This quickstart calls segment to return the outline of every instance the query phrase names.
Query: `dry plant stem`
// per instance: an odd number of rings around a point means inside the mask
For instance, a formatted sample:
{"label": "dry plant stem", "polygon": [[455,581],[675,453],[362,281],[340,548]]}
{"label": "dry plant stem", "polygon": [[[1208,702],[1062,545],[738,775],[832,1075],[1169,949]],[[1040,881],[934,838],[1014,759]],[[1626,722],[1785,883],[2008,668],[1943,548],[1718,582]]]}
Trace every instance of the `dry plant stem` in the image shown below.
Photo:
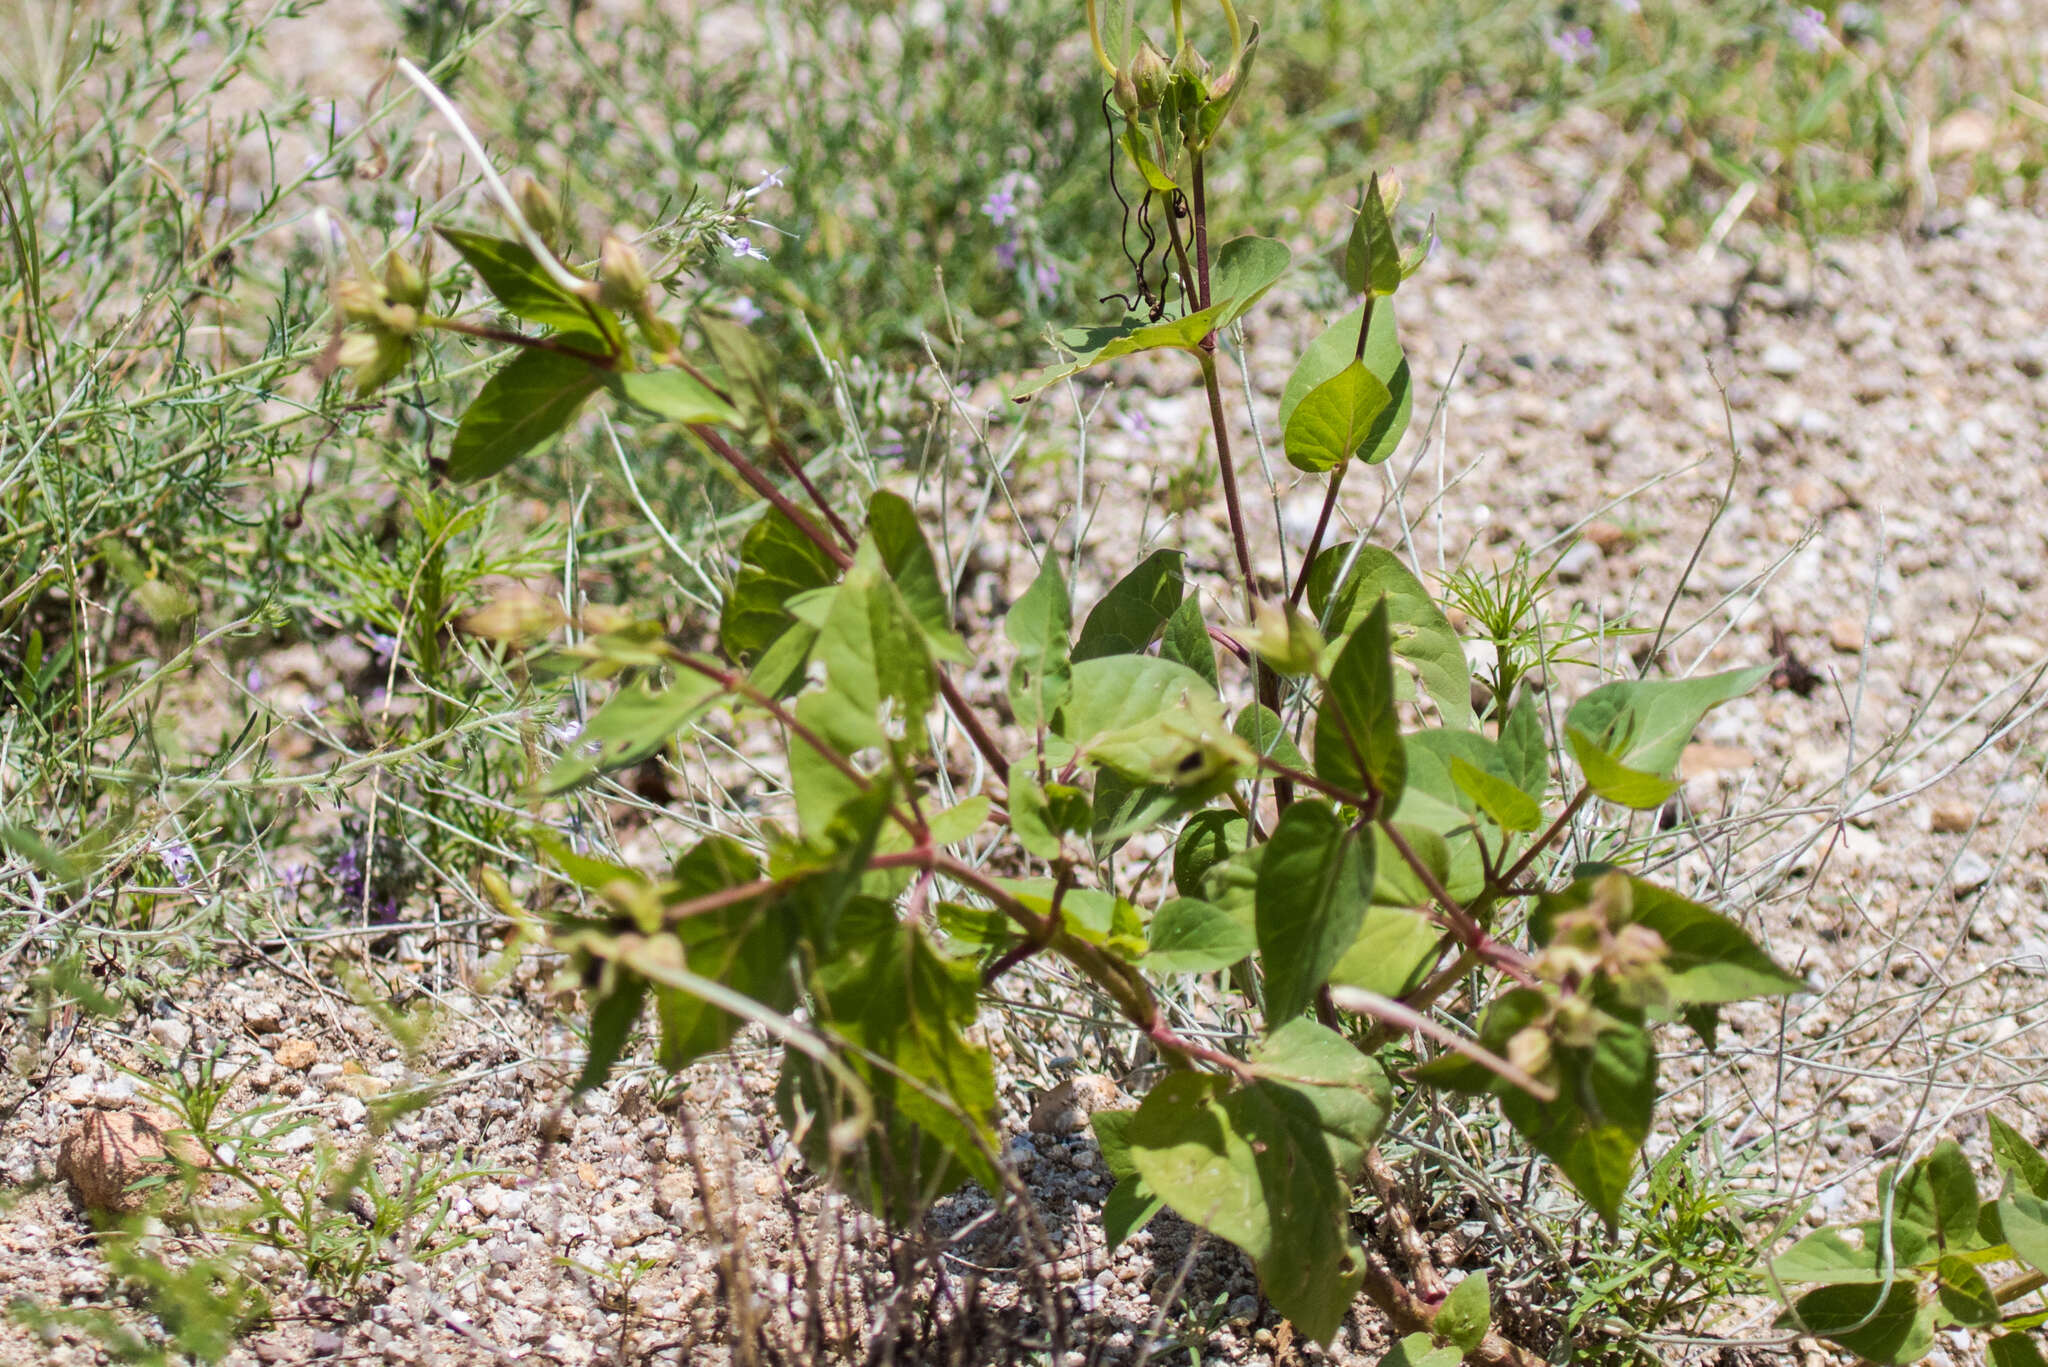
{"label": "dry plant stem", "polygon": [[851,548],[856,544],[857,538],[811,479],[801,464],[780,436],[773,436],[770,443],[770,449],[784,469],[804,490],[812,503],[831,525],[845,547]]}
{"label": "dry plant stem", "polygon": [[1556,1090],[1471,1040],[1438,1024],[1421,1011],[1380,994],[1352,987],[1327,988],[1331,1003],[1339,1009],[1372,1018],[1403,1033],[1419,1034],[1485,1068],[1500,1078],[1546,1103],[1556,1099]]}
{"label": "dry plant stem", "polygon": [[[1380,1256],[1368,1250],[1362,1291],[1387,1318],[1394,1330],[1401,1335],[1430,1332],[1435,1320],[1435,1309],[1399,1280]],[[1509,1342],[1496,1331],[1490,1329],[1488,1334],[1462,1361],[1475,1367],[1546,1367],[1544,1359]]]}

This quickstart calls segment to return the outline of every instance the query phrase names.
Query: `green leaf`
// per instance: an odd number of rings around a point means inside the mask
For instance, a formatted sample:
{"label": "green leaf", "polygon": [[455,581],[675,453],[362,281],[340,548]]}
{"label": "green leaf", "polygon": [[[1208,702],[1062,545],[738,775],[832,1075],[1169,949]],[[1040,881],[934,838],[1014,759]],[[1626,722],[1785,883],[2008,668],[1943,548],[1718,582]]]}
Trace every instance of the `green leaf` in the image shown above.
{"label": "green leaf", "polygon": [[1544,737],[1541,719],[1533,690],[1524,690],[1502,723],[1498,734],[1497,747],[1512,781],[1540,805],[1546,795],[1549,784],[1549,752]]}
{"label": "green leaf", "polygon": [[1674,773],[1684,748],[1702,719],[1713,707],[1749,691],[1769,673],[1769,665],[1674,681],[1619,681],[1598,687],[1574,704],[1566,716],[1567,726],[1583,733],[1599,750],[1621,766],[1667,779]]}
{"label": "green leaf", "polygon": [[1369,181],[1361,207],[1355,219],[1345,252],[1344,275],[1346,286],[1355,293],[1389,296],[1395,293],[1403,279],[1402,261],[1375,173]]}
{"label": "green leaf", "polygon": [[1329,974],[1330,983],[1356,987],[1398,1000],[1423,982],[1439,957],[1444,933],[1426,915],[1403,908],[1380,906],[1367,911],[1356,937]]}
{"label": "green leaf", "polygon": [[1979,1215],[1979,1198],[1973,1172],[1958,1143],[1944,1139],[1934,1150],[1911,1166],[1897,1188],[1895,1217],[1930,1230],[1948,1247],[1968,1240],[1974,1233]]}
{"label": "green leaf", "polygon": [[1299,1016],[1280,1025],[1250,1051],[1249,1064],[1268,1083],[1280,1085],[1308,1101],[1312,1107],[1338,1173],[1349,1182],[1361,1175],[1366,1155],[1385,1130],[1393,1105],[1392,1083],[1384,1069],[1342,1035],[1313,1020]]}
{"label": "green leaf", "polygon": [[1056,733],[1083,749],[1101,737],[1151,721],[1186,697],[1214,701],[1215,693],[1201,677],[1183,665],[1152,656],[1116,655],[1076,662],[1071,671],[1072,693],[1054,721]]}
{"label": "green leaf", "polygon": [[647,982],[638,976],[613,970],[605,975],[612,981],[592,1006],[588,1036],[589,1052],[573,1090],[580,1093],[602,1086],[621,1056],[641,1015],[647,988]]}
{"label": "green leaf", "polygon": [[926,636],[882,570],[872,545],[864,541],[855,562],[831,596],[829,609],[813,649],[812,660],[824,670],[825,688],[802,698],[801,714],[844,754],[889,744],[881,725],[885,711],[902,727],[902,740],[893,743],[920,750],[929,742],[923,722],[937,691]]}
{"label": "green leaf", "polygon": [[1533,832],[1541,823],[1542,815],[1535,799],[1511,782],[1479,768],[1461,756],[1449,756],[1450,776],[1455,785],[1498,825],[1511,832]]}
{"label": "green leaf", "polygon": [[2020,1259],[2035,1271],[2048,1275],[2048,1202],[2020,1192],[2011,1192],[1997,1201],[2000,1223],[2006,1242]]}
{"label": "green leaf", "polygon": [[1068,698],[1071,688],[1070,654],[1071,610],[1067,588],[1054,556],[1047,553],[1032,584],[1011,608],[1004,618],[1005,633],[1018,650],[1008,682],[1009,697],[1019,725],[1031,729],[1048,723]]}
{"label": "green leaf", "polygon": [[1406,774],[1406,762],[1395,710],[1387,606],[1382,599],[1354,631],[1331,667],[1330,676],[1319,710],[1314,746],[1316,776],[1351,792],[1378,792],[1383,809],[1390,812],[1398,805]]}
{"label": "green leaf", "polygon": [[933,655],[962,664],[969,658],[953,627],[948,597],[913,506],[901,496],[882,489],[870,497],[866,543],[872,544],[886,575],[924,635]]}
{"label": "green leaf", "polygon": [[1287,460],[1298,469],[1314,474],[1329,471],[1361,450],[1375,437],[1380,419],[1393,406],[1393,397],[1383,382],[1360,361],[1354,361],[1310,391],[1292,411],[1282,436]]}
{"label": "green leaf", "polygon": [[1114,1249],[1139,1230],[1145,1227],[1165,1206],[1165,1201],[1150,1192],[1140,1177],[1130,1176],[1118,1180],[1105,1199],[1101,1215],[1106,1248]]}
{"label": "green leaf", "polygon": [[740,416],[729,404],[693,375],[679,369],[614,373],[609,378],[610,387],[620,398],[636,407],[663,418],[686,424],[737,425]]}
{"label": "green leaf", "polygon": [[1366,441],[1355,452],[1367,465],[1383,462],[1396,450],[1412,419],[1412,376],[1397,337],[1395,306],[1391,299],[1380,299],[1374,306],[1363,357],[1355,356],[1359,329],[1366,324],[1363,304],[1344,314],[1309,344],[1283,389],[1279,410],[1280,431],[1286,432],[1296,410],[1310,393],[1359,360],[1390,394],[1390,402],[1379,414]]}
{"label": "green leaf", "polygon": [[1201,676],[1214,688],[1219,686],[1215,649],[1202,614],[1198,597],[1191,595],[1182,600],[1167,622],[1160,643],[1160,657],[1183,664]]}
{"label": "green leaf", "polygon": [[1992,1339],[1986,1346],[1988,1367],[2048,1367],[2040,1350],[2029,1336],[2019,1333],[2008,1333]]}
{"label": "green leaf", "polygon": [[2017,1130],[1993,1113],[1988,1117],[1992,1152],[1999,1169],[2012,1178],[2021,1190],[2037,1198],[2048,1199],[2048,1160]]}
{"label": "green leaf", "polygon": [[[977,1013],[979,974],[971,961],[950,958],[937,949],[917,927],[897,921],[886,904],[862,904],[848,909],[841,952],[819,963],[811,981],[819,1022],[826,1031],[856,1047],[845,1060],[872,1090],[877,1124],[856,1160],[823,1161],[824,1125],[808,1127],[819,1171],[839,1171],[866,1205],[905,1218],[970,1177],[987,1186],[997,1180],[992,1155],[996,1150],[994,1073],[988,1050],[967,1041]],[[786,1077],[785,1113],[798,1096],[827,1119],[840,1113],[830,1076],[819,1076],[791,1051],[795,1078]]]}
{"label": "green leaf", "polygon": [[1020,401],[1069,376],[1112,359],[1164,347],[1194,351],[1211,332],[1228,327],[1252,307],[1283,273],[1291,257],[1284,244],[1270,239],[1242,237],[1223,244],[1212,271],[1210,307],[1175,319],[1148,323],[1138,314],[1113,327],[1071,330],[1060,339],[1076,353],[1076,360],[1039,373],[1012,397]]}
{"label": "green leaf", "polygon": [[1169,194],[1179,188],[1171,177],[1154,159],[1139,126],[1132,124],[1127,126],[1121,140],[1149,189],[1164,194]]}
{"label": "green leaf", "polygon": [[[1460,638],[1422,582],[1390,551],[1370,545],[1358,547],[1351,574],[1339,586],[1338,577],[1353,549],[1348,542],[1321,552],[1311,569],[1307,596],[1310,607],[1335,643],[1347,638],[1380,601],[1387,605],[1394,655],[1414,671],[1449,729],[1469,731],[1475,726],[1471,705],[1471,681]],[[1542,799],[1541,788],[1530,795]]]}
{"label": "green leaf", "polygon": [[1379,1360],[1377,1367],[1457,1367],[1465,1355],[1455,1346],[1440,1346],[1427,1334],[1416,1333],[1405,1336]]}
{"label": "green leaf", "polygon": [[1548,1104],[1503,1083],[1499,1089],[1503,1114],[1530,1143],[1554,1162],[1579,1193],[1611,1226],[1631,1180],[1639,1151],[1648,1134],[1657,1093],[1657,1055],[1647,1030],[1610,1019],[1590,1047],[1553,1047],[1560,1074],[1558,1099]]}
{"label": "green leaf", "polygon": [[635,765],[658,753],[670,737],[706,711],[724,692],[718,681],[695,671],[684,670],[669,688],[657,692],[645,677],[623,686],[591,717],[569,753],[556,762],[538,788],[543,796],[561,793],[597,774]]}
{"label": "green leaf", "polygon": [[1610,802],[1637,810],[1653,810],[1661,806],[1679,787],[1678,781],[1625,766],[1577,727],[1569,727],[1568,740],[1588,785],[1597,795]]}
{"label": "green leaf", "polygon": [[1008,808],[1011,828],[1019,843],[1032,855],[1049,860],[1057,858],[1061,851],[1060,831],[1052,814],[1045,790],[1036,779],[1033,762],[1019,759],[1010,766],[1007,783]]}
{"label": "green leaf", "polygon": [[1137,1115],[1134,1110],[1101,1110],[1090,1115],[1090,1125],[1096,1139],[1105,1170],[1118,1179],[1136,1177],[1138,1169],[1131,1153],[1129,1130]]}
{"label": "green leaf", "polygon": [[1253,703],[1241,710],[1233,723],[1233,732],[1257,753],[1296,770],[1305,772],[1310,768],[1276,713],[1262,704]]}
{"label": "green leaf", "polygon": [[1185,590],[1182,566],[1183,552],[1162,549],[1153,553],[1109,590],[1088,615],[1073,650],[1073,660],[1077,663],[1108,656],[1140,654],[1152,644],[1181,606]]}
{"label": "green leaf", "polygon": [[[1433,894],[1394,844],[1387,831],[1375,825],[1374,830],[1376,853],[1375,903],[1387,907],[1408,908],[1429,906],[1433,901]],[[1411,822],[1397,820],[1392,823],[1413,853],[1443,887],[1457,896],[1450,849],[1445,839],[1434,830]]]}
{"label": "green leaf", "polygon": [[1173,864],[1173,877],[1176,890],[1186,897],[1200,897],[1209,871],[1246,847],[1248,826],[1244,817],[1231,810],[1210,809],[1195,813],[1184,826],[1176,842]]}
{"label": "green leaf", "polygon": [[1257,951],[1256,932],[1213,904],[1193,898],[1175,898],[1160,906],[1150,926],[1150,948],[1140,961],[1142,967],[1161,975],[1214,972],[1227,968]]}
{"label": "green leaf", "polygon": [[1447,1340],[1462,1353],[1470,1353],[1485,1337],[1491,1325],[1490,1289],[1487,1274],[1482,1270],[1467,1277],[1455,1286],[1437,1310],[1432,1328],[1436,1335]]}
{"label": "green leaf", "polygon": [[614,317],[563,288],[522,242],[445,227],[436,230],[461,255],[506,313],[550,328],[574,331],[602,329],[615,347],[624,340]]}
{"label": "green leaf", "polygon": [[1838,1229],[1823,1228],[1801,1239],[1771,1263],[1773,1275],[1784,1283],[1867,1284],[1882,1282],[1886,1276],[1877,1248],[1851,1244]]}
{"label": "green leaf", "polygon": [[743,665],[751,666],[797,622],[787,605],[792,598],[829,586],[838,577],[838,568],[829,555],[778,510],[771,508],[748,530],[740,545],[740,566],[734,582],[723,603],[719,626],[720,647],[728,657]]}
{"label": "green leaf", "polygon": [[1951,1254],[1942,1257],[1936,1267],[1937,1297],[1947,1323],[1976,1328],[1990,1327],[2000,1320],[2001,1306],[1983,1273],[1964,1258]]}
{"label": "green leaf", "polygon": [[1920,1303],[1916,1282],[1901,1276],[1889,1286],[1828,1285],[1802,1296],[1780,1323],[1787,1327],[1804,1326],[1805,1331],[1827,1339],[1876,1364],[1902,1364],[1917,1360],[1932,1348],[1934,1341],[1934,1305]]}
{"label": "green leaf", "polygon": [[463,415],[449,453],[449,477],[460,483],[474,482],[497,474],[514,460],[564,430],[583,404],[604,382],[605,373],[576,358],[545,350],[532,349],[521,352],[489,378]]}
{"label": "green leaf", "polygon": [[775,397],[775,364],[773,355],[755,334],[739,323],[699,310],[693,318],[728,380],[727,388],[741,398],[750,418],[766,419],[772,417]]}
{"label": "green leaf", "polygon": [[[726,985],[781,1013],[795,1005],[797,986],[791,959],[797,942],[791,910],[766,898],[756,898],[680,918],[674,923],[687,968],[697,976]],[[727,1046],[746,1022],[721,1008],[675,988],[657,985],[654,990],[661,1037],[658,1062],[673,1071]],[[713,835],[695,845],[676,862],[665,898],[672,907],[752,882],[760,877],[759,863],[751,853],[730,837]]]}
{"label": "green leaf", "polygon": [[1255,907],[1260,964],[1265,976],[1267,1021],[1278,1023],[1304,1012],[1355,939],[1369,902],[1373,881],[1373,847],[1368,837],[1351,829],[1330,804],[1318,799],[1297,802],[1280,815],[1259,866]]}
{"label": "green leaf", "polygon": [[1145,1184],[1185,1218],[1237,1245],[1254,1261],[1268,1298],[1310,1338],[1326,1343],[1335,1336],[1363,1279],[1363,1257],[1348,1229],[1349,1198],[1316,1107],[1295,1088],[1264,1080],[1229,1092],[1224,1078],[1179,1072],[1162,1080],[1146,1098],[1128,1130],[1132,1156]]}

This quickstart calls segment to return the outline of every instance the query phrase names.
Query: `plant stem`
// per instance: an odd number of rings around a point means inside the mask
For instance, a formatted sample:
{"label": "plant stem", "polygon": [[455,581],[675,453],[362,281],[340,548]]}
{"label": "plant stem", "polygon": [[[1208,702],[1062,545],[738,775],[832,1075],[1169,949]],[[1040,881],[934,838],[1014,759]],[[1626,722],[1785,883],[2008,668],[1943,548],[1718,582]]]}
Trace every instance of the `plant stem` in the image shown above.
{"label": "plant stem", "polygon": [[1581,788],[1561,813],[1499,881],[1501,888],[1511,888],[1534,860],[1556,840],[1591,796],[1590,785]]}
{"label": "plant stem", "polygon": [[481,340],[533,350],[549,351],[576,359],[607,371],[616,367],[618,358],[616,354],[591,352],[548,336],[531,336],[512,330],[471,323],[459,319],[435,317],[422,321],[422,326],[458,334]]}
{"label": "plant stem", "polygon": [[1445,1048],[1480,1065],[1504,1080],[1546,1103],[1556,1100],[1556,1090],[1470,1039],[1439,1024],[1426,1014],[1398,1001],[1364,989],[1340,985],[1329,989],[1331,1003],[1343,1011],[1370,1017],[1401,1032],[1423,1035]]}
{"label": "plant stem", "polygon": [[1351,462],[1347,459],[1339,463],[1331,473],[1323,502],[1314,531],[1308,543],[1296,582],[1289,597],[1290,606],[1298,607],[1303,599],[1312,566],[1320,549],[1337,502],[1340,488]]}
{"label": "plant stem", "polygon": [[852,564],[852,555],[827,534],[811,517],[778,489],[759,467],[733,447],[721,434],[707,424],[691,424],[688,429],[730,465],[745,483],[797,527],[799,531],[828,554],[842,570]]}

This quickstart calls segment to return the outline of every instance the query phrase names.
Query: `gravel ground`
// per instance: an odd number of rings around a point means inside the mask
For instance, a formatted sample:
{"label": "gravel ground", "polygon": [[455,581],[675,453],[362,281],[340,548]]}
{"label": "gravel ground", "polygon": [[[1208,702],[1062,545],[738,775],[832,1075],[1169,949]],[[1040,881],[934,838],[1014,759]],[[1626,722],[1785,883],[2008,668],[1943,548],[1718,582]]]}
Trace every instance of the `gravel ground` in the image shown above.
{"label": "gravel ground", "polygon": [[[2040,673],[2048,658],[2048,481],[2039,432],[2048,398],[2048,224],[1973,202],[1928,236],[1828,244],[1812,256],[1731,237],[1746,254],[1670,252],[1624,204],[1588,251],[1579,202],[1549,187],[1588,184],[1597,146],[1562,139],[1553,164],[1501,169],[1477,193],[1516,210],[1488,258],[1439,257],[1402,320],[1418,387],[1415,430],[1379,480],[1354,475],[1343,514],[1387,544],[1403,530],[1424,569],[1493,562],[1531,544],[1558,558],[1553,608],[1653,626],[1673,603],[1660,661],[1673,672],[1779,659],[1779,678],[1712,716],[1688,757],[1688,808],[1662,875],[1722,899],[1814,984],[1786,1006],[1736,1009],[1716,1058],[1668,1040],[1681,1088],[1666,1128],[1704,1117],[1730,1147],[1755,1143],[1741,1177],[1758,1188],[1814,1197],[1815,1221],[1864,1209],[1880,1165],[1954,1134],[1986,1169],[1985,1110],[2037,1132],[2048,990],[2048,804],[2044,804]],[[677,1362],[717,1348],[722,1265],[746,1275],[728,1311],[793,1344],[813,1309],[831,1333],[836,1296],[883,1304],[879,1235],[821,1191],[772,1128],[770,1060],[747,1051],[670,1081],[636,1069],[562,1112],[577,1049],[542,966],[530,958],[499,981],[475,955],[408,939],[357,962],[381,982],[369,999],[439,1007],[439,1027],[411,1053],[337,981],[330,946],[262,947],[156,1001],[143,1039],[62,1021],[35,1073],[0,1083],[0,1276],[11,1292],[84,1307],[118,1296],[56,1165],[62,1140],[89,1110],[128,1107],[146,1042],[171,1051],[217,1044],[235,1073],[228,1111],[275,1103],[300,1122],[256,1166],[289,1184],[322,1158],[367,1149],[389,1183],[411,1153],[483,1170],[453,1187],[445,1227],[428,1239],[415,1220],[386,1251],[394,1262],[345,1296],[319,1295],[283,1254],[259,1254],[280,1289],[276,1320],[231,1354],[229,1362]],[[1034,1305],[1059,1303],[1103,1359],[1125,1362],[1179,1279],[1210,1354],[1260,1365],[1304,1356],[1257,1299],[1248,1267],[1169,1218],[1109,1255],[1093,1216],[1110,1185],[1080,1119],[1091,1104],[1124,1105],[1115,1059],[1073,1043],[1079,1103],[1037,1107],[1037,1092],[1067,1074],[995,1035],[1014,1082],[1007,1139],[1036,1222],[998,1220],[978,1193],[942,1205],[932,1228],[955,1233],[951,1294],[974,1267],[1037,1269],[991,1279],[995,1326],[1030,1332]],[[1169,518],[1168,476],[1198,444],[1203,406],[1167,363],[1125,372],[1090,412],[1086,495],[1105,546],[1177,539],[1212,576],[1229,556],[1221,522]],[[1302,301],[1280,298],[1256,316],[1247,351],[1265,419],[1310,323]],[[994,610],[1023,589],[1029,563],[1000,500],[968,594]],[[1301,546],[1321,493],[1253,479],[1255,544]],[[1018,478],[1022,523],[1041,532],[1077,501],[1065,463]],[[81,1334],[48,1345],[4,1324],[0,1363],[102,1361]],[[1363,1309],[1331,1357],[1374,1361],[1382,1332]],[[1770,1308],[1731,1306],[1718,1329],[1764,1335]],[[375,1106],[414,1087],[421,1103],[375,1135]],[[1137,555],[1082,568],[1083,603]],[[315,659],[299,675],[316,698],[334,673]],[[1551,686],[1569,698],[1588,676],[1564,670]],[[168,1251],[194,1242],[173,1222],[158,1235]],[[1445,1263],[1484,1263],[1484,1250],[1451,1248]],[[985,412],[1004,408],[993,384],[973,395]],[[1257,471],[1256,436],[1245,429],[1240,459]]]}

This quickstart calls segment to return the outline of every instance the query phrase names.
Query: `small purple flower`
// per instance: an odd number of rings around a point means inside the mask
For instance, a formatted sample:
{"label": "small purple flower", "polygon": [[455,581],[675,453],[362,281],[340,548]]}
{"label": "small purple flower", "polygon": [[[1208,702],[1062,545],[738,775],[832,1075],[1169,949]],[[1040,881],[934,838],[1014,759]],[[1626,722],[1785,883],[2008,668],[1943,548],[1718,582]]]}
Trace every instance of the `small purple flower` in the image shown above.
{"label": "small purple flower", "polygon": [[1113,415],[1113,422],[1121,430],[1133,436],[1142,437],[1150,432],[1152,425],[1148,417],[1143,413],[1134,409],[1121,409]]}
{"label": "small purple flower", "polygon": [[251,666],[246,673],[244,683],[247,690],[252,693],[262,693],[265,681],[265,677],[260,667]]}
{"label": "small purple flower", "polygon": [[398,646],[397,638],[393,635],[384,633],[372,629],[367,632],[369,640],[375,651],[376,661],[379,666],[389,666],[393,659]]}
{"label": "small purple flower", "polygon": [[157,849],[158,858],[162,861],[174,882],[181,886],[189,885],[193,878],[196,864],[196,854],[188,843],[180,841],[160,844]]}
{"label": "small purple flower", "polygon": [[741,295],[727,305],[726,311],[729,316],[744,326],[750,326],[764,316],[764,311],[749,297]]}
{"label": "small purple flower", "polygon": [[395,226],[401,229],[410,230],[415,226],[417,219],[416,209],[412,206],[401,206],[393,210],[393,221]]}
{"label": "small purple flower", "polygon": [[1001,226],[1015,217],[1018,212],[1013,188],[1006,183],[992,189],[981,206],[981,211],[996,225]]}
{"label": "small purple flower", "polygon": [[1041,261],[1034,269],[1034,281],[1041,292],[1049,294],[1057,287],[1061,278],[1057,265],[1050,261]]}
{"label": "small purple flower", "polygon": [[1788,35],[1796,46],[1808,53],[1818,52],[1832,37],[1825,14],[1817,8],[1803,5],[1792,12],[1786,26]]}
{"label": "small purple flower", "polygon": [[723,244],[735,259],[750,258],[763,261],[768,260],[767,254],[753,245],[750,238],[728,234],[721,232],[719,236]]}
{"label": "small purple flower", "polygon": [[751,201],[772,188],[779,188],[786,184],[781,173],[788,168],[784,167],[766,173],[758,183],[741,193],[740,198],[744,201]]}
{"label": "small purple flower", "polygon": [[1566,66],[1574,66],[1594,55],[1597,50],[1597,45],[1591,29],[1585,26],[1578,26],[1558,33],[1547,39],[1547,45],[1555,56]]}
{"label": "small purple flower", "polygon": [[1020,244],[1019,239],[1014,235],[996,247],[995,256],[1000,267],[1005,270],[1013,270],[1017,262]]}

